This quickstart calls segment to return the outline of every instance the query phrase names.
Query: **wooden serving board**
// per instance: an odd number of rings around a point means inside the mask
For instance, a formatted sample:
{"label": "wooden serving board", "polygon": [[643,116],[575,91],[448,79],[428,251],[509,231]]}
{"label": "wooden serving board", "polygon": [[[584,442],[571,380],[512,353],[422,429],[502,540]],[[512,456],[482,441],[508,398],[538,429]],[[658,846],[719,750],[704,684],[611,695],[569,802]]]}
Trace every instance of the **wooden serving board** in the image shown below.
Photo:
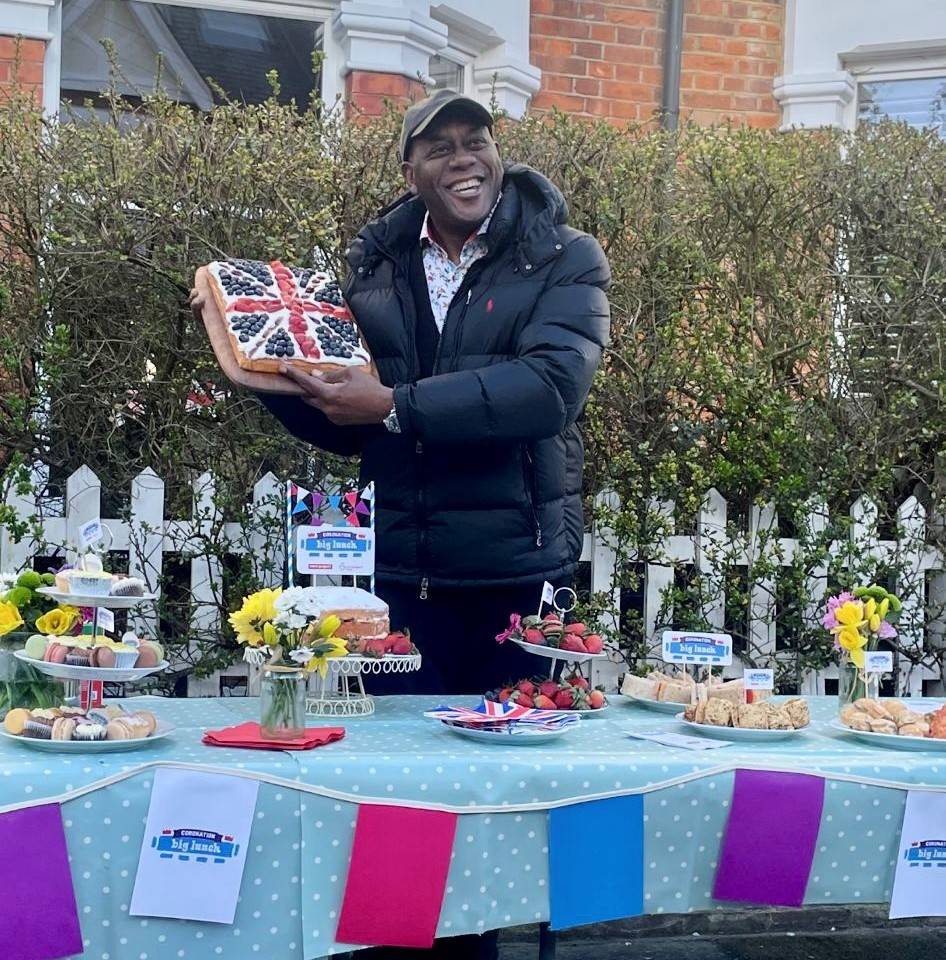
{"label": "wooden serving board", "polygon": [[[231,344],[226,320],[214,295],[206,268],[202,267],[196,271],[195,286],[203,302],[201,316],[217,361],[227,378],[235,385],[255,392],[302,397],[306,392],[293,381],[277,372],[263,372],[246,369],[240,366]],[[310,362],[286,357],[284,363],[310,371],[314,370]],[[377,378],[377,369],[373,361],[364,369]],[[325,368],[335,367],[334,364],[324,364]]]}

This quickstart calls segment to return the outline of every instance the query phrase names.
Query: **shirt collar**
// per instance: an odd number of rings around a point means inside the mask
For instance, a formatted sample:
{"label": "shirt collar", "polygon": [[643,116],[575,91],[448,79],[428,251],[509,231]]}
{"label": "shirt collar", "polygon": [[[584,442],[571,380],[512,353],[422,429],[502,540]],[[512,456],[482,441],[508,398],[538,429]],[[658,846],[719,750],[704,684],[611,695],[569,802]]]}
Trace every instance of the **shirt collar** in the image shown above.
{"label": "shirt collar", "polygon": [[[486,234],[488,230],[491,220],[502,197],[502,191],[501,190],[494,204],[489,213],[480,226],[477,231],[470,235],[464,243],[468,243],[475,238]],[[425,212],[419,238],[422,245],[426,243],[438,243],[431,234],[431,226],[429,216],[429,212]]]}

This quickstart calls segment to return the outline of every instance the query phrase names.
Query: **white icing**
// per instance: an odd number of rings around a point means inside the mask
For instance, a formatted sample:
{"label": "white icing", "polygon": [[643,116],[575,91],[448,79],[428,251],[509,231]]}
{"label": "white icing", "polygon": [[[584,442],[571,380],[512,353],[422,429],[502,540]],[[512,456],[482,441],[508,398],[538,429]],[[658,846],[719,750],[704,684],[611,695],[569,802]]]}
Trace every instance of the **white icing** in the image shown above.
{"label": "white icing", "polygon": [[336,610],[356,609],[388,614],[388,606],[385,602],[375,595],[361,588],[337,586],[317,587],[320,602],[327,613]]}

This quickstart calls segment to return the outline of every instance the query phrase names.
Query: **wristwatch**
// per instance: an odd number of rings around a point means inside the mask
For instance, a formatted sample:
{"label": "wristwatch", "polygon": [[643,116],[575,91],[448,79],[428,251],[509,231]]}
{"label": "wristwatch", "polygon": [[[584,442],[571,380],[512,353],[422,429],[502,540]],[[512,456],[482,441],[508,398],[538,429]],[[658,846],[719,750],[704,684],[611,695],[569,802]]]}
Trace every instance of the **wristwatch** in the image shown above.
{"label": "wristwatch", "polygon": [[383,420],[383,424],[388,431],[395,434],[401,434],[401,429],[397,414],[396,403],[392,402],[392,407],[389,413]]}

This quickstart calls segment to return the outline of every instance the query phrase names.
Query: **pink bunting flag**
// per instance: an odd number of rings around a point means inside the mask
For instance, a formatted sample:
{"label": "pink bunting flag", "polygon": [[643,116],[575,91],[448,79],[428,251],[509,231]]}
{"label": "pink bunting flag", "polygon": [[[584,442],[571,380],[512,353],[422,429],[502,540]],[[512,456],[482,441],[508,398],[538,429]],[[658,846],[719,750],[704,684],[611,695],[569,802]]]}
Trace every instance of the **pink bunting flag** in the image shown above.
{"label": "pink bunting flag", "polygon": [[0,911],[0,956],[5,960],[50,960],[84,952],[59,804],[47,804],[0,814],[0,884],[5,892],[3,907]]}
{"label": "pink bunting flag", "polygon": [[802,905],[816,847],[824,799],[824,779],[811,775],[765,771],[736,770],[733,794],[713,892],[715,899],[768,905],[798,907]]}
{"label": "pink bunting flag", "polygon": [[346,516],[346,521],[349,525],[354,526],[360,526],[360,520],[358,515],[355,511]]}
{"label": "pink bunting flag", "polygon": [[432,945],[440,916],[457,822],[457,814],[400,807],[365,804],[360,806],[356,825],[352,855],[336,938],[340,943],[421,948],[429,949]]}
{"label": "pink bunting flag", "polygon": [[357,496],[357,492],[352,491],[345,494],[345,501],[353,508],[354,508],[358,498]]}

